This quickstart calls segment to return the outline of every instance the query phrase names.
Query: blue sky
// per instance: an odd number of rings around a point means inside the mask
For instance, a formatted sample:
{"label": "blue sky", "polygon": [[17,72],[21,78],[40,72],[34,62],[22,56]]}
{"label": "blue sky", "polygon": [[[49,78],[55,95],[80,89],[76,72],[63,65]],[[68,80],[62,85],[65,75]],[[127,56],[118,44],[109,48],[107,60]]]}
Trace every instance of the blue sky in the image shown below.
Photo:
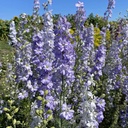
{"label": "blue sky", "polygon": [[[19,16],[21,13],[32,14],[33,6],[33,1],[35,0],[0,0],[0,19],[6,20],[10,20],[11,19],[15,16]],[[60,14],[64,15],[71,14],[75,14],[76,10],[75,4],[78,0],[53,0],[53,3],[51,7],[49,8],[53,10],[53,14]],[[86,13],[87,17],[90,13],[98,14],[99,16],[103,16],[103,15],[106,10],[108,2],[108,0],[80,0],[80,1],[84,2]],[[122,17],[127,14],[126,11],[128,8],[128,0],[116,0],[116,6],[114,10],[113,8],[113,14],[111,19],[108,20],[116,20],[119,16],[120,11],[121,13],[121,17]],[[44,14],[43,9],[41,9],[40,12],[40,14]],[[45,2],[47,0],[40,0],[41,3]]]}

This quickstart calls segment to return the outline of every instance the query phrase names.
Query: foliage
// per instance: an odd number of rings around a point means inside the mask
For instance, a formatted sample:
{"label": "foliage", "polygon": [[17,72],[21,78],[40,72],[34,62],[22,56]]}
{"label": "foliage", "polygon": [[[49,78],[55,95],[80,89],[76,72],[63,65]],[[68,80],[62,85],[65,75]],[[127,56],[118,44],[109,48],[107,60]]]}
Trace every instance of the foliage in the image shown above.
{"label": "foliage", "polygon": [[9,30],[9,21],[5,21],[0,19],[0,40],[8,40]]}
{"label": "foliage", "polygon": [[100,30],[104,27],[107,26],[108,21],[104,20],[103,17],[97,16],[99,15],[94,16],[92,12],[88,17],[85,23],[86,24],[93,24],[96,28],[97,26]]}
{"label": "foliage", "polygon": [[101,43],[101,41],[102,37],[100,33],[100,29],[95,27],[94,30],[94,44],[97,48]]}

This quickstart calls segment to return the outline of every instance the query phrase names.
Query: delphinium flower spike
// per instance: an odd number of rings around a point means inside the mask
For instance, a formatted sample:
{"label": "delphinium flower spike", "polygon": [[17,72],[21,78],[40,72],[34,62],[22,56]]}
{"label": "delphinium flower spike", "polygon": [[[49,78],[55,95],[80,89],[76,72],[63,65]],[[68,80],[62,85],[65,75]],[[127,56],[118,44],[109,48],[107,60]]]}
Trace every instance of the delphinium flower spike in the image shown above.
{"label": "delphinium flower spike", "polygon": [[112,17],[112,9],[115,8],[115,0],[108,0],[108,5],[107,10],[104,14],[104,19],[107,20],[109,20],[107,19]]}
{"label": "delphinium flower spike", "polygon": [[[78,9],[76,13],[75,19],[77,24],[76,31],[77,38],[76,41],[76,61],[75,70],[77,75],[75,80],[74,85],[77,89],[77,93],[80,95],[77,97],[81,98],[76,102],[80,105],[79,106],[76,113],[75,111],[76,116],[79,112],[79,123],[78,127],[83,127],[87,128],[94,127],[98,127],[97,115],[97,111],[96,102],[97,102],[95,97],[92,93],[90,89],[90,87],[95,85],[93,78],[93,75],[91,75],[91,66],[94,62],[93,63],[94,55],[94,28],[92,24],[89,28],[85,28],[84,23],[86,18],[85,15],[84,6],[82,2],[78,2],[76,5],[76,6]],[[79,91],[78,89],[79,87]],[[81,20],[78,20],[79,19]]]}
{"label": "delphinium flower spike", "polygon": [[66,17],[59,17],[59,19],[57,23],[55,25],[55,46],[54,51],[56,59],[54,63],[54,68],[55,66],[56,71],[54,74],[53,83],[54,81],[54,87],[55,91],[58,96],[56,97],[60,96],[58,100],[60,101],[59,105],[60,113],[60,117],[65,119],[67,120],[73,118],[73,113],[74,113],[72,109],[70,104],[68,104],[68,98],[71,94],[72,93],[71,91],[72,85],[74,81],[74,70],[73,70],[75,62],[75,53],[73,45],[71,43],[72,36],[71,35],[69,31],[69,30],[71,26],[69,22],[67,21]]}
{"label": "delphinium flower spike", "polygon": [[105,66],[106,52],[106,39],[105,41],[106,36],[106,32],[104,28],[103,29],[101,32],[102,40],[101,44],[98,48],[98,50],[97,48],[95,52],[94,65],[91,70],[91,73],[94,74],[94,78],[97,80],[99,80],[100,76],[104,75],[102,73],[102,71],[104,66]]}

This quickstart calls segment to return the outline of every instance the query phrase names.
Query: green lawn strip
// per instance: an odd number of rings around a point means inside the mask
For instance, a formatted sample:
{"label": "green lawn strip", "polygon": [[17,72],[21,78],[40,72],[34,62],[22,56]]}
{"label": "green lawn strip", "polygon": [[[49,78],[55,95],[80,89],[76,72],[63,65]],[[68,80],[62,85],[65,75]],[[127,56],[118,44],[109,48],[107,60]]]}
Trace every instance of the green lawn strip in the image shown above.
{"label": "green lawn strip", "polygon": [[9,45],[7,41],[0,41],[0,61],[2,61],[2,57],[7,55],[10,56],[10,52],[14,51],[13,50],[13,48]]}

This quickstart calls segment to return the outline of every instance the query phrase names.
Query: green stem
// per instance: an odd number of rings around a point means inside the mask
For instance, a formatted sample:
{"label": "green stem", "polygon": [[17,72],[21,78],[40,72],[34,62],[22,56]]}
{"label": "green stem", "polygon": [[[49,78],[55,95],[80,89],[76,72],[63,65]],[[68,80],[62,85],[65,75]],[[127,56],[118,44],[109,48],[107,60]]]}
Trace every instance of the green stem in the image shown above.
{"label": "green stem", "polygon": [[[64,76],[62,74],[61,78],[62,76],[62,88],[60,98],[60,114],[62,111],[62,104],[64,101],[64,94],[63,96],[64,88]],[[63,121],[64,120],[60,119],[61,128],[63,127]]]}

